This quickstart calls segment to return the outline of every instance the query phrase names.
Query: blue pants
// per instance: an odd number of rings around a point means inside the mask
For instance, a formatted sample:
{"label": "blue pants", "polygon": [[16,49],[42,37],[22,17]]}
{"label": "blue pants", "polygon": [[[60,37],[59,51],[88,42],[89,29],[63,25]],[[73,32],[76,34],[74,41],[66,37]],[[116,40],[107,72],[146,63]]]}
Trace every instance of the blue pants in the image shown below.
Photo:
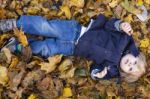
{"label": "blue pants", "polygon": [[29,40],[29,44],[32,50],[33,54],[37,55],[41,55],[42,57],[46,57],[51,56],[56,54],[71,55],[73,54],[76,40],[77,40],[80,34],[81,29],[81,25],[77,22],[74,20],[54,20],[47,20],[44,18],[40,16],[22,16],[18,19],[17,23],[17,27],[19,28],[23,28],[21,29],[27,34],[39,35],[40,36],[46,37],[46,39],[41,41],[39,40]]}

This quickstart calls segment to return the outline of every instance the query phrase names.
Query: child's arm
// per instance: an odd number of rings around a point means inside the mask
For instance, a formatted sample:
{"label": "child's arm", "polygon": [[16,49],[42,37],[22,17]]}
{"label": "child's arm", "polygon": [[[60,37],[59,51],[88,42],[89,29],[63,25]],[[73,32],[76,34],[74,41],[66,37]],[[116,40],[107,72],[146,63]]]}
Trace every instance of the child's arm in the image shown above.
{"label": "child's arm", "polygon": [[92,65],[90,69],[90,74],[92,79],[97,80],[104,79],[108,79],[116,77],[120,76],[119,75],[119,68],[118,70],[117,66],[114,65],[110,66],[96,65]]}
{"label": "child's arm", "polygon": [[107,30],[114,31],[124,32],[129,35],[131,35],[133,31],[132,32],[132,28],[130,24],[126,22],[124,22],[118,19],[114,18],[111,19],[107,21],[109,22],[106,22],[105,27]]}
{"label": "child's arm", "polygon": [[93,29],[102,28],[106,22],[106,17],[104,15],[100,14],[99,14],[96,19],[95,21],[94,19],[94,23],[93,21],[92,25],[90,29]]}
{"label": "child's arm", "polygon": [[126,50],[127,53],[130,53],[134,55],[134,56],[138,56],[139,55],[139,51],[135,44],[134,40],[132,36],[130,36],[130,41],[125,50]]}

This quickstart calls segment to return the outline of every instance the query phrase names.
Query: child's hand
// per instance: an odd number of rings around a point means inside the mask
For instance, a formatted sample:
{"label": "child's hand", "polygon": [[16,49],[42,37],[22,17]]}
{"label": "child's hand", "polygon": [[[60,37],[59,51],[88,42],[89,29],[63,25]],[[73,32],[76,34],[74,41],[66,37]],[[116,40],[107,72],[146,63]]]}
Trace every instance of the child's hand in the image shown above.
{"label": "child's hand", "polygon": [[128,22],[124,22],[120,24],[120,28],[126,33],[130,36],[131,34],[132,36],[133,31],[131,26]]}
{"label": "child's hand", "polygon": [[98,78],[103,78],[107,73],[107,67],[105,67],[103,71],[100,72],[95,74],[94,76]]}

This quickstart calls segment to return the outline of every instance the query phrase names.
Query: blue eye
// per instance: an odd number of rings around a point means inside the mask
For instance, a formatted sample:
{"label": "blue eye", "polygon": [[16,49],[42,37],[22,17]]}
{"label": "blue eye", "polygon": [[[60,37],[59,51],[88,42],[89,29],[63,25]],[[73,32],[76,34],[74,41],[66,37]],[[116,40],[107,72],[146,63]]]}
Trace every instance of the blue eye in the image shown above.
{"label": "blue eye", "polygon": [[130,68],[129,71],[132,71],[132,68]]}

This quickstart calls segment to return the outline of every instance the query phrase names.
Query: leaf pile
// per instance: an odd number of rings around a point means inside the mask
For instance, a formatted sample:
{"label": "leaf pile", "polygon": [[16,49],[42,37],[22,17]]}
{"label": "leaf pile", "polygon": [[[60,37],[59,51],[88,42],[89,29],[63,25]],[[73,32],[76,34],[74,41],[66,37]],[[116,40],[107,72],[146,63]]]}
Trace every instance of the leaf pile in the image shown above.
{"label": "leaf pile", "polygon": [[[139,48],[146,56],[148,66],[147,67],[147,73],[137,82],[132,84],[128,84],[124,82],[120,84],[118,83],[118,79],[95,81],[92,80],[89,75],[89,70],[91,62],[87,61],[86,59],[82,59],[78,57],[65,57],[61,55],[58,55],[45,59],[35,56],[33,56],[29,63],[24,62],[21,58],[21,55],[12,54],[6,49],[0,53],[0,99],[107,99],[123,99],[121,98],[130,99],[150,99],[150,43],[150,6],[150,0],[0,0],[0,19],[18,18],[21,15],[40,15],[49,19],[57,19],[55,18],[64,19],[74,19],[78,21],[83,25],[87,26],[87,25],[91,18],[95,18],[99,13],[101,13],[108,17],[116,17],[128,22],[132,25],[134,32],[133,36]],[[15,30],[0,35],[0,47],[2,47],[11,36],[16,36],[20,42],[25,46],[28,45],[26,37],[22,31],[15,29]],[[141,21],[136,15],[143,11],[138,7],[142,5],[145,6],[148,12],[148,17],[146,21]],[[21,35],[16,35],[19,33]]]}

